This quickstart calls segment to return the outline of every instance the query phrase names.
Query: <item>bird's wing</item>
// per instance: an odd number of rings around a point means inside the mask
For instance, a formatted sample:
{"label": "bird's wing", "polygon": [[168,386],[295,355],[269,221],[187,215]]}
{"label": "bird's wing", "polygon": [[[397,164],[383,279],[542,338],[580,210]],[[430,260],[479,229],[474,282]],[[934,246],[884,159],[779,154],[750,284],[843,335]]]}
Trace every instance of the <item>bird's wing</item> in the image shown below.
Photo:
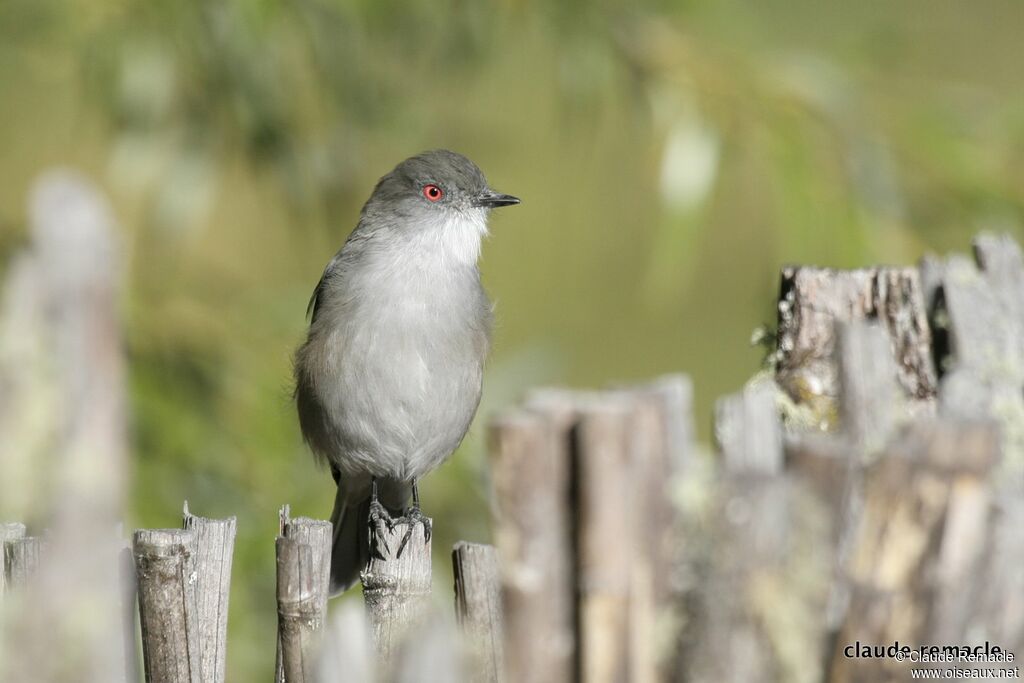
{"label": "bird's wing", "polygon": [[318,309],[321,302],[322,294],[326,282],[340,259],[340,254],[336,254],[327,265],[311,296],[307,308],[306,315],[313,323],[316,319]]}

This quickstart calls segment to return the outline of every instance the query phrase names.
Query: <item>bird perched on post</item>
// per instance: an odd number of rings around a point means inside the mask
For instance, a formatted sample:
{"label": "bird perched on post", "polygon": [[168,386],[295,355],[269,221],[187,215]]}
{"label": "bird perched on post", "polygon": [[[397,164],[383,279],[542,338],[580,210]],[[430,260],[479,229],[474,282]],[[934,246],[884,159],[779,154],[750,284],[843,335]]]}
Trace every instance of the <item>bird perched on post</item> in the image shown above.
{"label": "bird perched on post", "polygon": [[[477,263],[490,209],[520,203],[518,198],[491,190],[479,168],[464,156],[443,149],[412,156],[380,180],[362,210],[357,226],[326,268],[309,302],[309,335],[294,359],[295,395],[302,435],[314,454],[329,465],[338,488],[331,518],[334,528],[331,574],[331,593],[343,591],[355,582],[368,557],[368,518],[389,521],[392,514],[402,514],[412,523],[426,523],[419,509],[418,480],[445,460],[463,440],[478,406],[492,320],[492,306],[482,286]],[[411,492],[413,506],[405,508]]]}

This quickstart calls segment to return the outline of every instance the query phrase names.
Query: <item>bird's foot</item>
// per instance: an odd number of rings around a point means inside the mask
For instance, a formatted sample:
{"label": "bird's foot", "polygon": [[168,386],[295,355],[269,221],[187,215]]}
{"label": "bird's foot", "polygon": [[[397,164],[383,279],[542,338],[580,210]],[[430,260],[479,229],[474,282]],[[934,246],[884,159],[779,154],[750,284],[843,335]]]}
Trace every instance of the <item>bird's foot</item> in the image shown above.
{"label": "bird's foot", "polygon": [[422,525],[424,534],[424,542],[429,542],[432,534],[432,523],[431,519],[423,514],[418,506],[415,505],[406,511],[405,515],[397,520],[396,523],[403,523],[407,524],[407,528],[397,552],[396,557],[400,557],[407,545],[417,525]]}
{"label": "bird's foot", "polygon": [[386,507],[374,498],[370,503],[369,508],[369,517],[374,526],[386,526],[388,530],[393,529],[396,523],[396,519],[392,518]]}
{"label": "bird's foot", "polygon": [[383,557],[384,555],[380,550],[380,544],[384,544],[384,550],[387,551],[387,536],[388,532],[392,531],[397,521],[393,518],[385,507],[374,497],[370,502],[369,511],[369,518],[373,532],[372,537],[374,551],[378,556]]}

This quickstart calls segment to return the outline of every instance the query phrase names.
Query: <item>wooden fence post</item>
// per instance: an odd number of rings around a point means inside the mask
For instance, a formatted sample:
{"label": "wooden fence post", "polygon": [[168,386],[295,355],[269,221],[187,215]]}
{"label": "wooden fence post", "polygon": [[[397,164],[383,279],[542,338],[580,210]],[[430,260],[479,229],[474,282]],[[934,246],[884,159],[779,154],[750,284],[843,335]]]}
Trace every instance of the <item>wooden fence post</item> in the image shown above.
{"label": "wooden fence post", "polygon": [[5,582],[7,587],[11,589],[17,589],[25,586],[40,569],[46,544],[42,538],[24,536],[19,538],[14,538],[4,543],[5,567]]}
{"label": "wooden fence post", "polygon": [[[330,561],[332,545],[332,526],[331,522],[301,517],[291,519],[289,505],[284,505],[279,514],[279,537],[294,541],[309,550],[296,549],[292,544],[277,544],[278,570],[279,631],[275,683],[298,683],[307,679],[290,679],[286,676],[283,651],[282,629],[296,623],[296,608],[308,616],[307,621],[302,626],[310,631],[299,636],[289,633],[291,647],[300,646],[298,650],[293,649],[289,660],[293,665],[292,673],[302,672],[305,676],[311,661],[301,659],[303,644],[311,647],[326,620],[330,578]],[[285,616],[280,615],[282,597],[285,601]],[[301,661],[307,661],[303,669],[298,666]],[[286,576],[282,578],[281,571],[286,571]]]}
{"label": "wooden fence post", "polygon": [[1016,391],[1021,381],[1020,356],[1018,352],[1020,342],[1017,322],[995,295],[989,281],[966,256],[952,255],[946,262],[943,273],[941,307],[948,317],[948,331],[951,356],[944,361],[949,365],[941,386],[940,401],[942,410],[952,415],[979,417],[988,414],[993,396],[1010,384]]}
{"label": "wooden fence post", "polygon": [[[683,664],[686,673],[680,680],[722,683],[759,683],[774,680],[783,668],[768,615],[774,610],[768,604],[783,597],[770,592],[773,584],[781,583],[791,538],[795,535],[790,523],[793,494],[788,481],[781,476],[783,465],[782,434],[775,392],[770,383],[753,383],[738,394],[723,398],[716,402],[714,432],[720,458],[713,500],[706,529],[707,574],[695,593],[693,610],[700,616],[689,630]],[[805,653],[810,662],[812,648]]]}
{"label": "wooden fence post", "polygon": [[973,245],[975,259],[994,294],[996,301],[1005,312],[1018,333],[1016,353],[1018,357],[1024,354],[1024,317],[1024,255],[1019,245],[1008,234],[995,234],[983,233],[974,238]]}
{"label": "wooden fence post", "polygon": [[278,537],[276,542],[278,626],[281,671],[284,683],[311,683],[313,662],[312,656],[316,636],[323,626],[323,615],[315,585],[318,568],[314,562],[311,546],[292,538]]}
{"label": "wooden fence post", "polygon": [[119,605],[124,673],[124,683],[137,683],[140,679],[140,664],[142,660],[137,640],[139,635],[139,621],[138,590],[133,552],[130,540],[122,538],[122,546],[117,558],[117,566],[120,604]]}
{"label": "wooden fence post", "polygon": [[186,501],[183,512],[183,528],[193,531],[193,544],[192,551],[195,558],[196,574],[197,615],[198,619],[203,683],[224,683],[225,676],[228,609],[233,549],[236,530],[236,517],[219,520],[195,516],[190,513]]}
{"label": "wooden fence post", "polygon": [[[836,548],[832,573],[833,577],[827,613],[828,627],[834,631],[839,628],[849,602],[849,586],[844,568],[852,546],[863,506],[863,467],[873,460],[887,443],[900,421],[910,417],[897,382],[896,365],[892,357],[892,347],[889,337],[880,325],[857,320],[853,321],[837,321],[835,331],[836,345],[835,352],[839,378],[839,408],[840,422],[838,434],[828,437],[817,435],[818,449],[830,453],[844,473],[835,481],[826,483],[826,488],[838,481],[842,488],[825,493],[820,486],[818,491],[828,499],[829,492],[834,496],[833,514],[830,521],[835,534]],[[823,443],[827,437],[832,443]]]}
{"label": "wooden fence post", "polygon": [[[821,680],[821,663],[826,649],[825,610],[832,550],[829,517],[825,504],[809,490],[815,473],[805,479],[791,476],[784,469],[782,430],[776,390],[770,382],[755,380],[739,394],[723,398],[716,406],[715,432],[719,457],[715,471],[706,477],[703,504],[687,506],[689,515],[686,560],[691,586],[687,592],[684,634],[677,679],[693,683],[756,683]],[[800,459],[811,462],[810,470],[833,470],[802,454]]]}
{"label": "wooden fence post", "polygon": [[714,435],[722,458],[722,466],[729,471],[752,473],[775,474],[782,470],[782,433],[773,386],[766,382],[748,386],[741,394],[721,398],[716,402]]}
{"label": "wooden fence post", "polygon": [[881,459],[869,468],[865,484],[864,507],[847,571],[852,584],[851,602],[832,654],[829,680],[833,683],[876,682],[906,680],[909,664],[885,657],[865,659],[851,657],[846,648],[857,642],[875,644],[898,642],[914,647],[923,643],[962,644],[974,596],[968,589],[967,578],[978,573],[985,548],[989,508],[987,477],[998,458],[998,434],[993,424],[958,422],[916,423],[895,437]]}
{"label": "wooden fence post", "polygon": [[[119,315],[122,266],[120,236],[107,201],[86,178],[62,168],[45,173],[34,183],[29,209],[29,243],[12,264],[3,298],[0,363],[5,399],[0,410],[0,439],[5,471],[0,494],[9,502],[47,520],[47,557],[27,590],[29,595],[11,618],[18,628],[7,629],[0,679],[60,683],[85,680],[119,681],[125,671],[118,615],[117,559],[120,548],[113,531],[123,512],[124,488],[129,472],[124,352]],[[89,614],[89,619],[68,619],[68,615]]]}
{"label": "wooden fence post", "polygon": [[[361,575],[364,599],[374,643],[379,656],[382,670],[388,672],[393,664],[395,653],[407,635],[414,634],[417,628],[422,625],[431,592],[431,543],[425,536],[424,524],[399,521],[390,530],[385,526],[374,530],[370,543],[370,561]],[[410,530],[411,534],[403,549],[406,535]]]}
{"label": "wooden fence post", "polygon": [[24,524],[11,522],[0,523],[0,600],[5,590],[7,569],[6,568],[6,554],[5,547],[7,542],[22,538],[24,538],[26,530]]}
{"label": "wooden fence post", "polygon": [[896,365],[892,357],[890,340],[880,325],[858,322],[837,322],[836,337],[836,353],[839,375],[841,428],[844,435],[866,455],[884,446],[900,416],[900,393],[896,378]]}
{"label": "wooden fence post", "polygon": [[954,255],[946,260],[940,271],[936,309],[944,318],[950,356],[942,360],[946,366],[940,389],[940,412],[945,415],[970,419],[996,419],[1001,425],[1004,459],[1000,465],[999,489],[1018,494],[1024,493],[1024,431],[1019,426],[1024,418],[1024,304],[1020,299],[1024,286],[1024,269],[1020,247],[1006,236],[979,235],[974,244],[978,268],[966,256]]}
{"label": "wooden fence post", "polygon": [[194,537],[191,531],[174,529],[136,530],[133,540],[133,546],[139,594],[139,607],[146,683],[202,683],[198,620],[196,612],[195,575],[195,558],[192,552]]}
{"label": "wooden fence post", "polygon": [[303,517],[290,518],[290,506],[284,505],[280,512],[279,535],[310,545],[312,559],[315,570],[312,576],[314,589],[317,595],[317,603],[321,613],[325,615],[327,602],[329,595],[330,573],[330,557],[333,539],[333,530],[331,522]]}
{"label": "wooden fence post", "polygon": [[347,601],[338,606],[320,644],[315,681],[319,683],[335,683],[339,681],[350,681],[354,683],[373,683],[378,680],[376,676],[375,659],[365,608],[355,601]]}
{"label": "wooden fence post", "polygon": [[614,392],[630,404],[634,415],[630,424],[627,468],[633,491],[618,504],[632,508],[634,524],[631,564],[629,635],[629,680],[635,683],[646,683],[668,678],[669,657],[666,643],[674,643],[675,633],[665,633],[676,625],[671,615],[675,599],[671,586],[672,570],[680,554],[682,540],[679,516],[670,498],[670,491],[688,458],[693,431],[690,412],[691,386],[686,376],[668,376],[646,385]]}
{"label": "wooden fence post", "polygon": [[795,399],[803,391],[834,398],[838,394],[833,356],[835,322],[877,319],[886,330],[895,354],[899,384],[908,397],[926,402],[935,396],[937,380],[931,353],[931,336],[919,273],[916,268],[896,268],[876,267],[845,271],[811,267],[786,267],[782,271],[778,304],[778,380]]}
{"label": "wooden fence post", "polygon": [[634,518],[632,473],[629,466],[633,414],[630,402],[614,396],[605,396],[581,404],[579,424],[576,431],[578,497],[577,508],[578,605],[580,676],[589,683],[600,683],[626,680],[629,675],[629,644],[631,564],[634,549],[632,540],[641,521]]}
{"label": "wooden fence post", "polygon": [[450,612],[440,612],[430,609],[424,618],[430,623],[430,628],[422,628],[416,632],[411,632],[397,647],[387,676],[384,680],[390,683],[465,683],[470,679],[463,665],[463,658],[457,631]]}
{"label": "wooden fence post", "polygon": [[[536,534],[531,561],[543,573],[545,590],[533,596],[540,602],[535,618],[546,613],[541,626],[544,630],[544,656],[551,680],[569,680],[571,676],[578,676],[577,589],[577,518],[576,511],[578,492],[575,469],[578,456],[575,437],[578,423],[578,403],[591,393],[549,387],[530,390],[524,400],[525,413],[542,418],[540,433],[520,444],[525,448],[533,448],[510,460],[509,486],[521,476],[520,484],[533,493],[528,499],[521,498],[503,505],[512,511],[513,524],[522,525],[521,533]],[[499,545],[499,554],[505,571],[506,551]],[[506,653],[506,670],[511,675],[513,666]],[[503,497],[507,500],[514,496],[514,490],[506,490]],[[507,606],[509,592],[507,584],[502,592]],[[528,446],[538,435],[541,440],[533,447]],[[512,446],[518,441],[513,432],[510,437]]]}
{"label": "wooden fence post", "polygon": [[693,387],[690,378],[683,374],[672,374],[660,377],[632,390],[642,399],[651,401],[656,406],[659,419],[660,443],[663,453],[659,456],[665,477],[677,476],[687,465],[692,458],[696,439],[696,431],[693,421]]}
{"label": "wooden fence post", "polygon": [[[975,262],[963,255],[953,255],[947,260],[942,279],[942,287],[950,319],[953,350],[958,364],[971,366],[978,371],[988,370],[1005,361],[1024,357],[1024,302],[1020,300],[1024,267],[1021,262],[1020,246],[1005,236],[981,235],[974,242]],[[1019,380],[1020,370],[1013,377]]]}
{"label": "wooden fence post", "polygon": [[460,542],[454,546],[452,554],[455,589],[456,616],[464,636],[469,643],[473,660],[472,680],[481,683],[500,683],[503,679],[503,627],[501,595],[500,567],[497,551],[490,545]]}
{"label": "wooden fence post", "polygon": [[502,594],[505,627],[504,656],[506,680],[525,683],[562,683],[573,679],[571,549],[567,516],[569,508],[569,423],[564,429],[564,443],[560,442],[551,418],[533,411],[517,410],[498,415],[489,424],[489,446],[496,517],[495,540],[501,560]]}
{"label": "wooden fence post", "polygon": [[992,528],[983,566],[971,579],[980,587],[975,595],[966,631],[973,634],[976,642],[988,641],[995,643],[1016,654],[1024,652],[1024,533],[1024,501],[1017,495],[1004,493],[996,497],[993,506]]}

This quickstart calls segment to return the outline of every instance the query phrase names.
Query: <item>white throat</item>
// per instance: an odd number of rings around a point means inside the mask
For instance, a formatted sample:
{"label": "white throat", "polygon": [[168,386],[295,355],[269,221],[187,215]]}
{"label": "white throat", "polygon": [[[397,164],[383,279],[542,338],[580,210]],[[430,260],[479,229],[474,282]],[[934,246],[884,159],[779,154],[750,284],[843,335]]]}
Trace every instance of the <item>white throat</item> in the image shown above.
{"label": "white throat", "polygon": [[415,239],[423,253],[429,253],[434,257],[445,261],[450,260],[461,265],[475,266],[480,256],[482,239],[487,233],[487,210],[475,208],[467,211],[447,211],[439,214],[435,225],[420,229]]}

